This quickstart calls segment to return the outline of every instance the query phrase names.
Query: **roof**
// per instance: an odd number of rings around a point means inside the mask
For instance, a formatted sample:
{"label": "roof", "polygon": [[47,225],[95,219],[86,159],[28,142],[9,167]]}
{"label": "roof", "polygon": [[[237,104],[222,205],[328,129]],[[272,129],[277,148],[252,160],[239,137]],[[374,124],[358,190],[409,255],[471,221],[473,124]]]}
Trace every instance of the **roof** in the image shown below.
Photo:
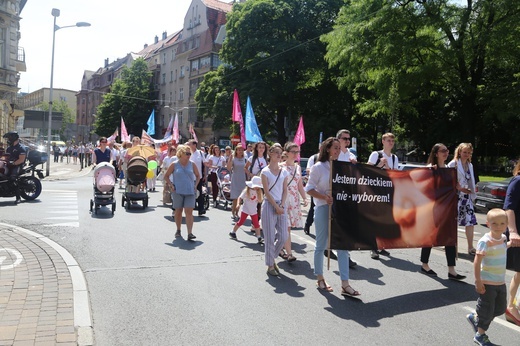
{"label": "roof", "polygon": [[222,1],[216,0],[201,0],[202,2],[206,7],[221,11],[228,12],[232,11],[233,3],[227,3]]}

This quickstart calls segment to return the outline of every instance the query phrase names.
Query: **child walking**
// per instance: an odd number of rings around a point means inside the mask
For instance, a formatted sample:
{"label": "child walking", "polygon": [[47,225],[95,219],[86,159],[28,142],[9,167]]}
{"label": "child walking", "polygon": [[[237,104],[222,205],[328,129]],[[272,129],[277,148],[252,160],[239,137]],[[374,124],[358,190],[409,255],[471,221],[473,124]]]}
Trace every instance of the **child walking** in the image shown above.
{"label": "child walking", "polygon": [[250,216],[255,233],[259,244],[262,243],[261,230],[258,218],[257,205],[263,201],[262,184],[260,176],[254,176],[251,181],[246,181],[246,188],[242,192],[238,199],[238,206],[243,201],[242,209],[239,221],[235,225],[232,232],[228,235],[233,239],[237,239],[236,233],[239,227],[243,225],[248,216]]}
{"label": "child walking", "polygon": [[476,343],[483,346],[492,345],[486,333],[494,317],[504,314],[507,306],[506,300],[507,294],[505,282],[506,266],[506,255],[507,249],[511,244],[510,240],[508,243],[504,233],[508,224],[508,219],[505,211],[501,209],[496,208],[490,210],[487,214],[487,222],[490,232],[485,234],[478,242],[474,262],[475,286],[476,290],[479,294],[476,309],[476,313],[471,313],[466,316],[472,327],[475,333],[473,340]]}

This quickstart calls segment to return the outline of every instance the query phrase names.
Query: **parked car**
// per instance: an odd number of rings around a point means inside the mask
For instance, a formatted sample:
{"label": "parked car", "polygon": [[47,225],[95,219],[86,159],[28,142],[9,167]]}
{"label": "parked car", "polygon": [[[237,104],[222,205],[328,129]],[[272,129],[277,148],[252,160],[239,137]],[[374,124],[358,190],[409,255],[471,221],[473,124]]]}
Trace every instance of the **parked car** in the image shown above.
{"label": "parked car", "polygon": [[481,211],[486,211],[493,208],[503,208],[503,206],[508,186],[510,182],[513,177],[510,177],[501,181],[487,181],[485,182],[481,181],[476,184],[476,198],[474,204],[476,210]]}
{"label": "parked car", "polygon": [[300,158],[300,162],[299,163],[301,168],[302,178],[303,185],[305,186],[307,182],[308,178],[306,170],[307,165],[309,158]]}
{"label": "parked car", "polygon": [[426,165],[422,163],[406,162],[398,163],[398,170],[406,171],[408,170],[412,170],[418,168],[422,168],[426,167]]}

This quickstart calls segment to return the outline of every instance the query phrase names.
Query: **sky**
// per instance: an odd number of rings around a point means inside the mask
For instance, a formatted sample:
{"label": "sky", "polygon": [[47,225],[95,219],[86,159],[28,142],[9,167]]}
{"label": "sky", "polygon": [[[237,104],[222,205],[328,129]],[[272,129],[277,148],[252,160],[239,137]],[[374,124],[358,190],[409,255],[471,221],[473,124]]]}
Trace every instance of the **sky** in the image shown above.
{"label": "sky", "polygon": [[30,92],[50,87],[53,23],[52,8],[60,9],[60,16],[55,20],[58,26],[74,25],[78,22],[89,22],[91,27],[76,27],[64,28],[56,31],[53,87],[80,91],[82,77],[85,70],[95,71],[103,66],[106,58],[111,62],[124,57],[131,52],[137,52],[143,48],[145,44],[152,44],[156,35],[160,38],[165,30],[168,35],[181,29],[192,0],[151,0],[143,2],[119,0],[29,0],[21,13],[20,28],[21,37],[19,44],[25,51],[26,72],[20,72],[20,79],[18,85],[20,92]]}

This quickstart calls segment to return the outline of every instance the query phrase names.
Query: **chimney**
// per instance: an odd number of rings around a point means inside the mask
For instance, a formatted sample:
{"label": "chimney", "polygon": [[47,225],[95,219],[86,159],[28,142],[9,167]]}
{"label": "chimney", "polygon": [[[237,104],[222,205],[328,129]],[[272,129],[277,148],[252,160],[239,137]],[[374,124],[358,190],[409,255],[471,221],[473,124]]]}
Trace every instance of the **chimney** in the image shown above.
{"label": "chimney", "polygon": [[162,40],[165,40],[167,37],[167,33],[165,30],[162,35]]}
{"label": "chimney", "polygon": [[155,44],[159,43],[158,42],[158,37],[156,34],[154,41]]}
{"label": "chimney", "polygon": [[109,58],[106,58],[104,63],[104,67],[107,68],[109,63]]}
{"label": "chimney", "polygon": [[149,45],[145,43],[144,45],[144,49],[146,49],[148,46]]}

